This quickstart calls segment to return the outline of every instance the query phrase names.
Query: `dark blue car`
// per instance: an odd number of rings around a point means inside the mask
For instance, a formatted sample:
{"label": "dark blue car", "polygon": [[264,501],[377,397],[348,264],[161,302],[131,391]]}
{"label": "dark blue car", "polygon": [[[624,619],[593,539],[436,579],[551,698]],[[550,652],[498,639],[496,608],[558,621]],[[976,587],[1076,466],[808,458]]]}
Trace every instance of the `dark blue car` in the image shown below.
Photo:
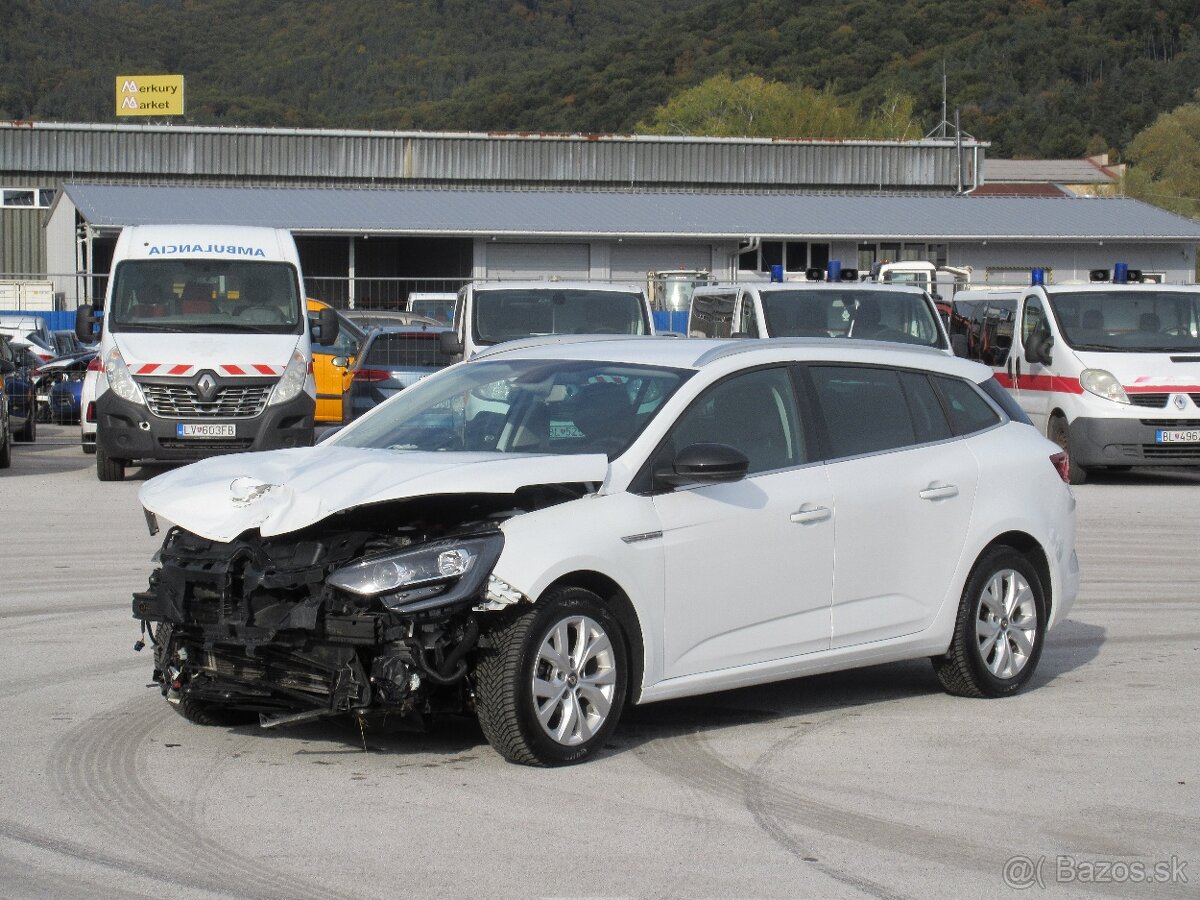
{"label": "dark blue car", "polygon": [[3,380],[11,430],[15,441],[32,442],[36,439],[36,400],[32,372],[39,361],[24,348],[13,347],[7,339],[0,337],[0,359],[6,363],[1,368],[10,370],[0,373]]}

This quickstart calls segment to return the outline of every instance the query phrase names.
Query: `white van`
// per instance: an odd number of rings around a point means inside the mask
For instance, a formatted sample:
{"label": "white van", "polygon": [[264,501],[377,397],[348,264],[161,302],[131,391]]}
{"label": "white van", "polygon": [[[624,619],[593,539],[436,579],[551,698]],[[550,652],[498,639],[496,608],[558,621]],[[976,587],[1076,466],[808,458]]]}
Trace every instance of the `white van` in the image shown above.
{"label": "white van", "polygon": [[951,329],[965,336],[969,355],[990,365],[1040,431],[1069,452],[1072,484],[1084,482],[1090,469],[1108,467],[1200,465],[1200,285],[1138,284],[1136,270],[1126,282],[1119,267],[1117,282],[1103,269],[1092,273],[1092,282],[1050,285],[1036,282],[1025,288],[960,291],[955,298]]}
{"label": "white van", "polygon": [[455,332],[444,335],[443,350],[467,360],[484,348],[507,341],[535,336],[581,334],[649,335],[654,333],[652,312],[644,288],[635,284],[616,284],[581,281],[498,281],[469,283],[458,292],[452,323]]}
{"label": "white van", "polygon": [[[136,461],[187,461],[222,453],[312,445],[315,398],[310,335],[298,255],[290,232],[281,229],[223,226],[127,226],[116,243],[102,318],[88,304],[78,309],[75,328],[82,341],[93,339],[93,325],[101,323],[99,355],[104,369],[97,376],[95,406],[97,475],[101,481],[122,480],[126,465]],[[315,328],[322,344],[337,339],[337,315],[330,309]]]}
{"label": "white van", "polygon": [[796,281],[699,287],[693,293],[688,325],[688,337],[837,337],[887,341],[931,347],[950,353],[952,346],[940,315],[926,291],[916,287],[849,281]]}

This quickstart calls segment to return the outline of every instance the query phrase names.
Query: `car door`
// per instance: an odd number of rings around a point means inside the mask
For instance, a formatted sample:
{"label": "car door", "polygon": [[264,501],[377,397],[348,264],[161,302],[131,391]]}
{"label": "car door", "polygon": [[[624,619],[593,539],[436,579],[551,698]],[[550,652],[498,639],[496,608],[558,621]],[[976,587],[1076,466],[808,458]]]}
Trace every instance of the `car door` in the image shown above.
{"label": "car door", "polygon": [[831,610],[831,647],[838,648],[919,632],[930,625],[953,578],[965,542],[978,482],[978,463],[964,441],[954,438],[943,402],[929,377],[923,373],[869,366],[815,365],[804,368],[825,427],[827,470],[836,506],[836,568]]}
{"label": "car door", "polygon": [[823,466],[813,461],[811,437],[800,418],[790,371],[784,366],[744,372],[712,386],[682,415],[651,465],[666,465],[676,452],[694,443],[723,443],[743,451],[751,462],[746,477],[732,483],[687,486],[652,498],[662,527],[665,558],[664,673],[669,678],[786,658],[828,648],[833,564],[832,496]]}
{"label": "car door", "polygon": [[1052,327],[1048,311],[1042,299],[1034,294],[1024,297],[1020,313],[1019,348],[1015,346],[1010,362],[1019,376],[1014,379],[1018,390],[1018,401],[1033,423],[1043,434],[1047,433],[1048,418],[1052,403],[1052,368],[1035,359],[1031,360],[1026,352],[1032,347],[1044,347],[1052,334]]}

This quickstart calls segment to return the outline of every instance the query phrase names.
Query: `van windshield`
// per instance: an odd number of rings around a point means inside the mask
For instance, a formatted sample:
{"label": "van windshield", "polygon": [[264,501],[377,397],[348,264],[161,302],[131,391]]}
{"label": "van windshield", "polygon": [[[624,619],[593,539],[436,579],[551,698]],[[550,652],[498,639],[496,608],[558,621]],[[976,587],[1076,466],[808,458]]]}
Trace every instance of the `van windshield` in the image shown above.
{"label": "van windshield", "polygon": [[923,294],[913,291],[892,291],[863,288],[762,291],[761,298],[769,335],[773,337],[792,336],[844,337],[914,344],[946,349],[933,311]]}
{"label": "van windshield", "polygon": [[286,334],[300,333],[305,320],[295,268],[285,263],[214,259],[175,259],[167,260],[127,260],[116,265],[108,326],[111,332],[199,331]]}
{"label": "van windshield", "polygon": [[1115,352],[1200,352],[1200,291],[1142,290],[1114,290],[1048,293],[1048,298],[1066,344],[1076,349]]}
{"label": "van windshield", "polygon": [[545,287],[475,290],[474,295],[474,319],[472,323],[476,344],[490,344],[526,337],[555,334],[592,333],[643,335],[651,332],[644,310],[643,296],[640,292],[556,287],[549,285]]}

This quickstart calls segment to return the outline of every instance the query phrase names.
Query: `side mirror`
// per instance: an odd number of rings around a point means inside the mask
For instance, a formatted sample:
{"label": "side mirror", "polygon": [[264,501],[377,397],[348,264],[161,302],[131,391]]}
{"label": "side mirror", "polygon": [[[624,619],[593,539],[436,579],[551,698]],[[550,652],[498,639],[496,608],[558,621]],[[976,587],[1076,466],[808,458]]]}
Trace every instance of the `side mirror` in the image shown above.
{"label": "side mirror", "polygon": [[333,308],[325,307],[320,310],[316,318],[316,325],[312,330],[315,341],[322,346],[329,346],[336,342],[340,331],[340,325],[337,313]]}
{"label": "side mirror", "polygon": [[675,487],[691,484],[709,484],[735,482],[745,477],[749,466],[749,460],[742,452],[728,445],[715,443],[697,443],[685,447],[676,456],[669,467],[656,471],[655,478],[659,483]]}
{"label": "side mirror", "polygon": [[439,333],[438,337],[439,343],[439,348],[443,354],[451,356],[463,354],[463,344],[454,331],[445,331]]}
{"label": "side mirror", "polygon": [[75,321],[75,333],[81,342],[90,344],[97,341],[97,336],[94,331],[95,327],[101,320],[102,316],[98,315],[91,304],[83,304],[77,307]]}
{"label": "side mirror", "polygon": [[1044,365],[1050,365],[1052,361],[1051,351],[1054,343],[1052,335],[1043,334],[1034,337],[1026,346],[1024,356],[1026,362]]}
{"label": "side mirror", "polygon": [[955,356],[965,358],[969,357],[969,350],[967,336],[961,333],[957,333],[950,336],[951,349]]}

